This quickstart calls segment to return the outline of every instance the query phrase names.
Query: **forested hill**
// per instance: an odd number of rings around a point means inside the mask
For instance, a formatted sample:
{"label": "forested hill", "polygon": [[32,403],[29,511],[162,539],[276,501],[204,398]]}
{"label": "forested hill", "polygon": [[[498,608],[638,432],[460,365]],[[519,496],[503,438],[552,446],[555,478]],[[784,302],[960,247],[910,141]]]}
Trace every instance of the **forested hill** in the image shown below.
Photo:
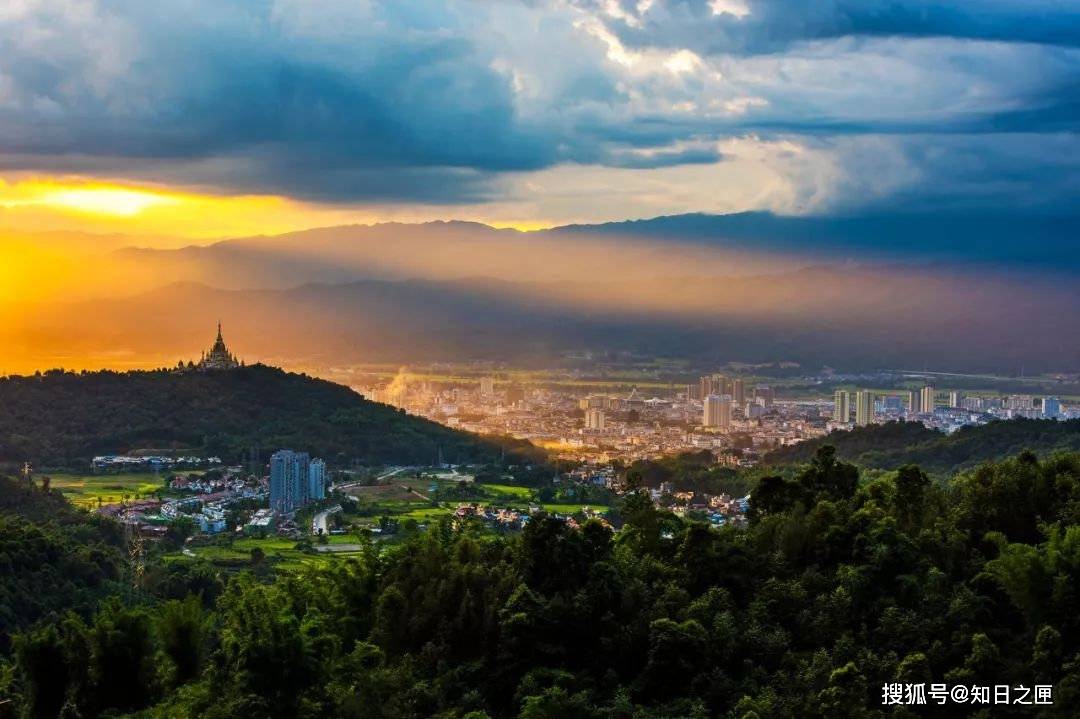
{"label": "forested hill", "polygon": [[[259,364],[222,372],[186,373],[163,371],[68,373],[56,371],[0,379],[0,461],[21,462],[28,460],[42,466],[73,466],[86,463],[94,455],[142,449],[186,448],[232,461],[243,458],[248,448],[260,448],[263,454],[284,447],[311,452],[338,464],[356,459],[366,463],[431,463],[441,453],[445,461],[478,461],[499,455],[497,443],[406,414],[392,407],[368,401],[347,387]],[[512,446],[524,452],[532,446],[520,441]]]}
{"label": "forested hill", "polygon": [[[647,495],[631,492],[619,504],[620,532],[594,519],[578,526],[538,513],[520,533],[483,534],[479,524],[448,518],[395,544],[381,541],[342,562],[308,564],[296,574],[267,577],[248,572],[215,580],[191,565],[191,575],[172,574],[185,564],[149,559],[141,602],[105,601],[95,613],[37,622],[13,639],[11,654],[0,656],[0,717],[6,700],[12,715],[47,719],[129,717],[412,719],[661,719],[707,717],[730,719],[1009,717],[1039,719],[1075,717],[1080,695],[1080,453],[1041,461],[1029,454],[959,474],[947,488],[912,467],[860,484],[858,469],[823,449],[791,478],[767,477],[751,495],[747,528],[716,528],[657,509]],[[968,700],[937,706],[931,684],[962,688],[1008,686],[1012,699],[1030,697],[1033,686],[1052,687],[1050,702],[994,708]],[[930,703],[912,707],[883,704],[890,688],[918,686]],[[0,588],[26,586],[22,566],[0,582]]]}
{"label": "forested hill", "polygon": [[60,494],[30,487],[22,481],[0,475],[0,623],[0,656],[8,650],[11,632],[28,626],[51,613],[62,615],[69,610],[84,613],[90,613],[102,598],[122,591],[121,580],[124,556],[121,528],[115,522],[75,510]]}
{"label": "forested hill", "polygon": [[997,421],[986,425],[965,427],[950,435],[930,429],[918,422],[894,422],[857,428],[849,431],[835,431],[822,438],[782,448],[768,454],[765,461],[769,464],[776,465],[809,461],[821,446],[829,445],[835,447],[839,458],[866,467],[892,469],[908,464],[917,464],[925,470],[935,474],[950,475],[960,470],[973,467],[985,461],[999,459],[1029,450],[1039,455],[1046,455],[1056,451],[1080,451],[1080,420],[1067,421],[1016,419],[1007,421]]}

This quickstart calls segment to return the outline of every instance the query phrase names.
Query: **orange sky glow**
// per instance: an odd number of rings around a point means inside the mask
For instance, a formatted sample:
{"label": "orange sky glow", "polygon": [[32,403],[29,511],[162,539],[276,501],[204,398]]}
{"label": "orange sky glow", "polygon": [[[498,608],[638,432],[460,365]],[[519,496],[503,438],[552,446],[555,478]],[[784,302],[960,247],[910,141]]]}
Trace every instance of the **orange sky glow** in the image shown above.
{"label": "orange sky glow", "polygon": [[[135,236],[139,246],[199,244],[229,237],[277,234],[314,227],[394,221],[423,221],[443,216],[436,210],[337,206],[305,202],[277,195],[224,195],[167,187],[73,177],[34,176],[6,181],[0,176],[0,239],[29,233],[62,232],[112,233]],[[552,223],[537,220],[489,219],[478,215],[464,218],[485,221],[494,226],[530,230],[548,228]]]}

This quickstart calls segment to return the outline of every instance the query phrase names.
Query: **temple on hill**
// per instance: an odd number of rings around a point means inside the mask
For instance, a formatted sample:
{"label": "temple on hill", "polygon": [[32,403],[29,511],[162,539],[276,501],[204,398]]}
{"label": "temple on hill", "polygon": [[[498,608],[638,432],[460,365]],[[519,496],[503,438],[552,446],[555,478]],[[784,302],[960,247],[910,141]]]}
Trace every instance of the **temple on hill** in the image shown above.
{"label": "temple on hill", "polygon": [[228,349],[223,339],[220,320],[217,329],[217,335],[214,343],[209,351],[203,353],[200,360],[194,368],[201,371],[223,370],[237,368],[242,364]]}

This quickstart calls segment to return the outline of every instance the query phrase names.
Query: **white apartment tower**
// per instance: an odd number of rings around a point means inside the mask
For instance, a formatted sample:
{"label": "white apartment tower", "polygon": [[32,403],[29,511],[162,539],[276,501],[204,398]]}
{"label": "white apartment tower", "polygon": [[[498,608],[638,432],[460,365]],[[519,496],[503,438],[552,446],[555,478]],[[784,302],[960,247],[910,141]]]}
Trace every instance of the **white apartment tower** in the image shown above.
{"label": "white apartment tower", "polygon": [[867,390],[859,390],[856,394],[855,404],[856,424],[860,426],[865,426],[871,423],[874,418],[874,398],[873,393]]}
{"label": "white apartment tower", "polygon": [[834,394],[834,402],[833,421],[841,423],[846,423],[850,421],[851,405],[851,395],[848,391],[842,390],[836,390]]}

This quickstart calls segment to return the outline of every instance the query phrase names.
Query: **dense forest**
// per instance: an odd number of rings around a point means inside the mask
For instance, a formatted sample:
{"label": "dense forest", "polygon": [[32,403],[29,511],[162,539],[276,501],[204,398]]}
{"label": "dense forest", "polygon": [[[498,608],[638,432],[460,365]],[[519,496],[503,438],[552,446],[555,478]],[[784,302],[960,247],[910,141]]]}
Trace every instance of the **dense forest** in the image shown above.
{"label": "dense forest", "polygon": [[159,449],[184,448],[236,462],[251,448],[273,451],[284,446],[305,450],[340,465],[356,459],[366,464],[393,463],[433,463],[440,453],[446,462],[474,461],[497,456],[504,447],[523,454],[537,452],[529,443],[508,439],[494,441],[457,431],[366,399],[344,386],[258,364],[222,372],[46,372],[35,375],[0,378],[0,460],[20,463],[27,460],[47,466],[83,466],[95,455],[145,448]]}
{"label": "dense forest", "polygon": [[1022,419],[995,421],[985,425],[961,427],[956,433],[946,434],[926,427],[920,422],[893,422],[831,432],[825,437],[777,449],[766,456],[767,464],[778,465],[809,461],[820,446],[835,446],[838,458],[864,467],[894,469],[907,464],[916,464],[933,475],[948,476],[958,471],[972,468],[985,461],[1000,459],[1028,450],[1042,456],[1061,451],[1080,451],[1080,420],[1061,421]]}
{"label": "dense forest", "polygon": [[34,490],[21,481],[0,476],[0,623],[0,653],[10,648],[11,632],[25,627],[54,612],[72,610],[86,613],[93,609],[102,598],[125,591],[121,580],[125,564],[124,544],[119,525],[111,521],[75,510],[60,494]]}
{"label": "dense forest", "polygon": [[[1080,453],[1041,458],[1028,453],[961,473],[944,486],[911,464],[868,480],[824,446],[798,471],[762,480],[752,496],[749,527],[716,529],[658,511],[642,494],[629,494],[620,505],[618,533],[594,520],[576,529],[553,517],[538,516],[518,535],[493,535],[472,524],[444,522],[397,545],[372,545],[359,557],[276,576],[257,567],[230,578],[195,564],[149,568],[143,589],[102,603],[96,611],[56,612],[18,634],[0,671],[0,699],[25,717],[408,717],[560,719],[981,716],[1072,717],[1080,700]],[[915,710],[882,704],[883,683],[1054,685],[1052,706],[929,705]],[[11,596],[20,590],[27,568],[0,563]]]}

